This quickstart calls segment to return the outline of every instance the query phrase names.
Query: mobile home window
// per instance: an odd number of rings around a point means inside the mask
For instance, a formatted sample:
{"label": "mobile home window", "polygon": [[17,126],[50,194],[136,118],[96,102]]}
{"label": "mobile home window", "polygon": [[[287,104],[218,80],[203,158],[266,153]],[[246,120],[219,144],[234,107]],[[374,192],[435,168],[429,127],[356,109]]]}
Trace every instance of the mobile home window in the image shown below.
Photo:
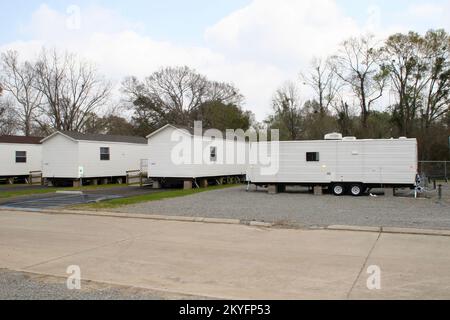
{"label": "mobile home window", "polygon": [[309,152],[306,154],[306,158],[307,162],[318,162],[320,161],[320,157],[318,152]]}
{"label": "mobile home window", "polygon": [[100,160],[103,161],[109,161],[110,159],[110,148],[108,147],[104,147],[100,148]]}
{"label": "mobile home window", "polygon": [[210,161],[212,162],[216,162],[217,160],[217,148],[215,147],[211,147],[210,150]]}
{"label": "mobile home window", "polygon": [[26,163],[27,161],[27,155],[26,151],[16,151],[16,163]]}

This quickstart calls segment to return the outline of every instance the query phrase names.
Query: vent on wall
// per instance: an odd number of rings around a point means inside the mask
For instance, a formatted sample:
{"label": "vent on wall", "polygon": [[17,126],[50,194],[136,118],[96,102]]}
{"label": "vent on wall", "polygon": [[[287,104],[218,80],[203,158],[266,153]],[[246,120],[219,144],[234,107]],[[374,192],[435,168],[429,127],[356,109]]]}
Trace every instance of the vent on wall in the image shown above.
{"label": "vent on wall", "polygon": [[342,140],[343,138],[342,134],[338,133],[331,133],[326,135],[325,136],[325,140]]}

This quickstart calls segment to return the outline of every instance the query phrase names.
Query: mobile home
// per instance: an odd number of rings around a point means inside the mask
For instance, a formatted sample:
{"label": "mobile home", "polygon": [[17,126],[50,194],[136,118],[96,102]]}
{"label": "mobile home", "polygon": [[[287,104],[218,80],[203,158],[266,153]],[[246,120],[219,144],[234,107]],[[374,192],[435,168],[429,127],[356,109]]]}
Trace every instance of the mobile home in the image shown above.
{"label": "mobile home", "polygon": [[40,171],[42,164],[42,147],[40,141],[43,138],[37,137],[11,136],[0,136],[0,178],[6,178],[8,182],[12,183],[16,177],[24,178],[28,177],[32,171]]}
{"label": "mobile home", "polygon": [[262,149],[266,148],[271,156],[271,173],[264,172],[264,166],[257,163],[249,164],[247,171],[247,179],[251,184],[278,186],[282,188],[288,185],[297,185],[315,187],[329,187],[335,195],[342,195],[348,192],[357,197],[369,188],[381,187],[385,188],[414,187],[416,182],[418,165],[417,140],[403,138],[397,139],[359,140],[353,137],[342,138],[341,134],[329,134],[324,141],[304,141],[256,143],[251,146],[252,152],[257,152],[255,148]]}
{"label": "mobile home", "polygon": [[152,133],[147,137],[148,141],[148,177],[163,184],[168,181],[184,181],[186,189],[192,187],[192,183],[199,183],[203,185],[207,184],[209,180],[219,181],[226,177],[245,177],[246,167],[246,160],[240,156],[246,152],[238,148],[246,146],[245,142],[240,142],[233,140],[228,140],[221,136],[208,135],[208,132],[197,135],[193,129],[176,127],[169,124]]}
{"label": "mobile home", "polygon": [[97,184],[99,177],[104,181],[110,178],[116,178],[121,179],[126,176],[127,170],[135,170],[141,168],[141,163],[147,159],[147,140],[142,137],[92,134],[83,134],[74,132],[58,131],[42,140],[43,166],[43,178],[52,183],[57,183],[63,180],[73,180],[75,186],[84,180],[92,180]]}

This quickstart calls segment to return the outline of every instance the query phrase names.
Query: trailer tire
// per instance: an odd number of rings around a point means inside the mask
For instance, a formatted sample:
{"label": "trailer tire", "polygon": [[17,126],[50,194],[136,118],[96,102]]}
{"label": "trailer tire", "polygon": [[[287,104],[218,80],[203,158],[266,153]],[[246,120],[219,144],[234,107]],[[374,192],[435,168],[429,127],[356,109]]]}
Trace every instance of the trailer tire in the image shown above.
{"label": "trailer tire", "polygon": [[350,187],[350,192],[352,196],[357,197],[361,196],[364,192],[365,189],[363,185],[359,184],[352,184]]}
{"label": "trailer tire", "polygon": [[333,184],[332,187],[332,191],[335,196],[343,196],[345,193],[345,186],[342,184]]}

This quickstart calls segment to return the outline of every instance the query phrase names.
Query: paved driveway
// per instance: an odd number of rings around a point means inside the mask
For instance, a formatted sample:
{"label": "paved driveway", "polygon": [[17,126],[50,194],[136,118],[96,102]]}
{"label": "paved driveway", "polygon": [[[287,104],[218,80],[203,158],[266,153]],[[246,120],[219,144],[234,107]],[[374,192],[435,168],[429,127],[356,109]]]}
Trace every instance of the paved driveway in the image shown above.
{"label": "paved driveway", "polygon": [[[156,190],[149,187],[137,187],[120,186],[116,187],[113,187],[84,190],[81,194],[61,193],[50,193],[22,196],[10,199],[0,199],[0,208],[9,209],[32,209],[32,210],[61,208],[74,205],[101,201],[125,197],[129,197],[163,191],[164,190]],[[35,187],[17,186],[9,190],[27,190]],[[60,191],[65,191],[62,187]],[[38,188],[44,188],[46,187],[36,187]]]}
{"label": "paved driveway", "polygon": [[[347,299],[373,298],[390,299],[450,299],[450,237],[370,233],[345,231],[266,229],[237,225],[190,223],[73,215],[50,215],[35,213],[22,213],[2,211],[0,215],[0,268],[64,277],[68,266],[77,265],[81,268],[82,279],[162,291],[200,296],[235,299]],[[381,269],[381,290],[369,290],[366,285],[368,277],[367,269],[374,265]]]}
{"label": "paved driveway", "polygon": [[73,205],[84,204],[111,199],[120,198],[120,196],[110,195],[103,195],[81,194],[48,194],[42,195],[38,197],[36,196],[28,198],[23,198],[19,200],[14,200],[5,202],[0,205],[0,209],[30,209],[35,210],[60,208]]}

